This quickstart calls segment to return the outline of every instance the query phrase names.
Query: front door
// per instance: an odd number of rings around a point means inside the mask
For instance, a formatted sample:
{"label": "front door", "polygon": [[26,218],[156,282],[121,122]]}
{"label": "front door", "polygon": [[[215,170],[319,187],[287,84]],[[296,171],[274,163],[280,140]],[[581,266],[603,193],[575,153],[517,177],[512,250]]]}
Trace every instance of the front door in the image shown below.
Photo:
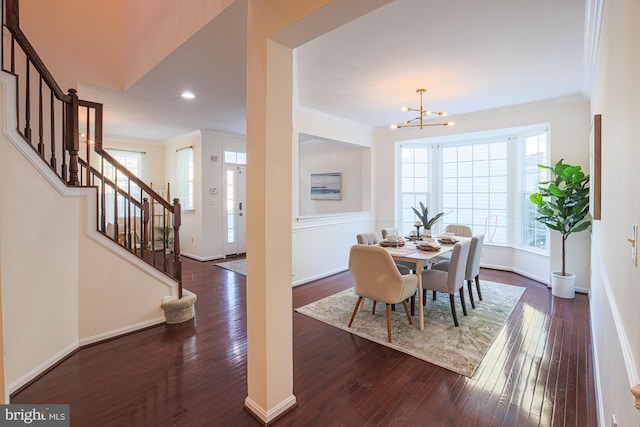
{"label": "front door", "polygon": [[225,167],[225,203],[225,255],[234,255],[246,252],[246,209],[245,205],[246,183],[246,166],[227,164]]}

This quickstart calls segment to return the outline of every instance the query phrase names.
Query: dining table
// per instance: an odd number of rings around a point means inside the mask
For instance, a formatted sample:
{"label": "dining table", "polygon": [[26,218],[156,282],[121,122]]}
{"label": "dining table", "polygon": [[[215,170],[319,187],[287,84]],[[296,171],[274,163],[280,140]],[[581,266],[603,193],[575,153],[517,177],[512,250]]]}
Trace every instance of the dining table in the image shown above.
{"label": "dining table", "polygon": [[[455,242],[448,243],[438,242],[440,249],[436,250],[423,250],[418,248],[420,241],[410,240],[412,241],[407,240],[394,244],[390,242],[382,242],[381,246],[386,249],[394,260],[407,262],[415,264],[415,269],[417,276],[418,286],[419,325],[420,329],[424,331],[424,308],[422,302],[423,285],[421,273],[426,263],[445,253],[453,250]],[[455,236],[455,241],[459,241],[465,238]]]}

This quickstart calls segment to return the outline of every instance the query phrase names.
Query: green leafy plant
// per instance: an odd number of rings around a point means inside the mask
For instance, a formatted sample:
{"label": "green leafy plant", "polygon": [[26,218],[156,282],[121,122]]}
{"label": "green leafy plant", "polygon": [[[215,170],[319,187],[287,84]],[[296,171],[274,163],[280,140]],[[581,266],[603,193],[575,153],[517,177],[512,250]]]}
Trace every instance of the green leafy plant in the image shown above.
{"label": "green leafy plant", "polygon": [[162,243],[166,248],[172,249],[174,241],[173,232],[173,227],[167,226],[163,227],[161,226],[156,228],[157,233],[155,238],[156,242]]}
{"label": "green leafy plant", "polygon": [[427,207],[420,201],[420,211],[414,207],[412,207],[415,214],[419,219],[426,230],[431,230],[432,226],[440,220],[440,219],[446,214],[442,212],[437,214],[431,218],[429,218],[429,212]]}
{"label": "green leafy plant", "polygon": [[562,275],[566,277],[566,257],[565,242],[570,234],[588,229],[591,224],[591,219],[589,215],[589,189],[588,185],[590,177],[583,172],[580,166],[566,164],[562,159],[553,167],[540,164],[537,167],[549,170],[553,176],[551,181],[540,182],[539,191],[530,195],[531,202],[537,205],[537,215],[536,220],[545,225],[550,229],[560,232],[562,237]]}

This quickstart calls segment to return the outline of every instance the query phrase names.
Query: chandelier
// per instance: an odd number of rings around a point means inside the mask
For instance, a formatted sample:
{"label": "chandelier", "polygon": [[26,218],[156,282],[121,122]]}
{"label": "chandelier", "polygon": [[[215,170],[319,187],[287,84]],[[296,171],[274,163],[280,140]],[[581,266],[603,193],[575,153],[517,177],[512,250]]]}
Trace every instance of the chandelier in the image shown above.
{"label": "chandelier", "polygon": [[395,124],[391,125],[391,129],[396,129],[404,127],[418,127],[421,129],[425,126],[453,126],[455,122],[433,123],[424,123],[424,118],[431,115],[446,116],[446,112],[439,112],[427,110],[423,109],[423,95],[427,90],[422,88],[415,91],[418,93],[420,98],[420,105],[419,109],[408,107],[402,107],[402,111],[413,111],[418,113],[418,116],[412,119],[407,120],[402,124]]}

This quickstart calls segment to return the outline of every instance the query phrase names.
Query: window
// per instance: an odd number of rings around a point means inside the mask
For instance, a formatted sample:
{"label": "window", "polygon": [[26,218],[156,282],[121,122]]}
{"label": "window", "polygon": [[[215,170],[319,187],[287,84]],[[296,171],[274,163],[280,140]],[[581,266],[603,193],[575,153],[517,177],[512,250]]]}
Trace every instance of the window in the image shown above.
{"label": "window", "polygon": [[246,165],[246,153],[242,152],[226,151],[224,153],[224,162],[228,164]]}
{"label": "window", "polygon": [[193,147],[186,147],[177,151],[176,185],[177,187],[176,192],[180,202],[182,210],[194,210],[194,172]]}
{"label": "window", "polygon": [[547,133],[543,132],[524,137],[524,167],[522,200],[524,217],[523,222],[524,233],[523,240],[523,246],[532,248],[543,249],[547,249],[547,241],[548,231],[545,225],[535,220],[537,214],[536,207],[529,199],[530,195],[538,190],[539,182],[548,180],[549,176],[547,171],[538,167],[538,164],[548,165],[549,161],[548,154]]}
{"label": "window", "polygon": [[442,206],[440,210],[448,213],[443,218],[443,224],[463,224],[471,226],[474,234],[481,233],[485,235],[485,243],[507,244],[508,208],[507,140],[493,142],[446,146],[441,147],[442,189]]}
{"label": "window", "polygon": [[412,230],[415,220],[415,216],[411,208],[419,206],[420,201],[430,206],[429,199],[430,195],[429,186],[429,175],[430,147],[426,146],[418,147],[402,147],[401,152],[401,166],[400,168],[402,172],[401,187],[402,200],[400,210],[400,216],[402,224],[401,228],[406,232]]}
{"label": "window", "polygon": [[486,243],[523,247],[536,250],[546,250],[547,228],[535,221],[535,206],[529,200],[529,195],[537,190],[538,182],[545,179],[543,170],[537,167],[539,163],[548,165],[548,126],[538,125],[513,129],[505,129],[479,135],[451,137],[402,143],[399,152],[399,186],[398,215],[402,232],[406,234],[412,231],[416,219],[411,207],[418,207],[420,201],[427,203],[431,216],[439,212],[447,212],[440,225],[442,229],[447,224],[463,224],[471,226],[474,234],[484,233]]}
{"label": "window", "polygon": [[[142,163],[142,152],[107,149],[107,152],[116,160],[124,166],[137,177],[141,177]],[[104,162],[104,173],[106,178],[113,182],[117,182],[118,187],[125,191],[130,193],[135,199],[140,199],[141,191],[138,185],[130,181],[128,177],[121,173],[117,173],[116,169],[110,163]],[[106,200],[105,207],[106,216],[110,221],[114,216],[114,189],[108,186],[105,189]],[[118,207],[117,217],[122,217],[129,214],[135,215],[133,212],[126,211],[131,208],[124,197],[119,194],[116,198]]]}

